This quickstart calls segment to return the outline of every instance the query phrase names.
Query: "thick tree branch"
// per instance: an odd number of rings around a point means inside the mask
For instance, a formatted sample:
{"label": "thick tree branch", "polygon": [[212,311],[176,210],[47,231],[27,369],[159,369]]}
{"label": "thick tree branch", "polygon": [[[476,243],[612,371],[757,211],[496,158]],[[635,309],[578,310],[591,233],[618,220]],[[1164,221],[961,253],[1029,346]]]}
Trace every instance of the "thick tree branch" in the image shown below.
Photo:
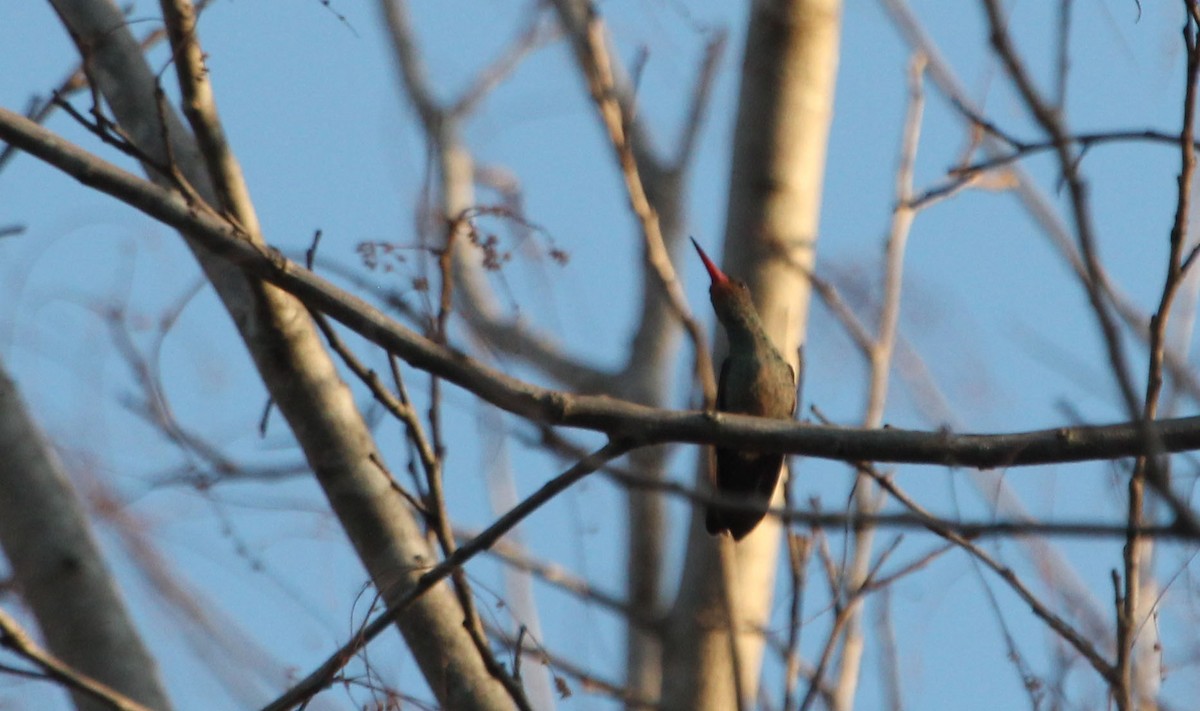
{"label": "thick tree branch", "polygon": [[[14,582],[37,621],[46,646],[61,663],[123,695],[162,711],[169,709],[171,703],[156,670],[153,657],[141,639],[88,518],[87,508],[46,436],[39,429],[14,382],[0,363],[0,478],[0,546]],[[100,706],[75,692],[75,700],[81,710],[90,711]]]}
{"label": "thick tree branch", "polygon": [[[711,37],[691,92],[689,108],[670,158],[664,159],[654,149],[647,120],[637,112],[635,86],[631,84],[616,52],[611,52],[592,0],[554,0],[553,5],[572,49],[577,69],[588,89],[624,179],[628,201],[642,228],[641,310],[628,349],[626,364],[606,392],[646,405],[661,405],[668,399],[680,321],[688,331],[696,348],[693,363],[698,381],[711,397],[714,387],[710,360],[698,321],[689,313],[670,257],[683,241],[686,219],[684,182],[697,153],[694,149],[709,103],[715,71],[725,41],[722,32]],[[626,575],[630,604],[656,610],[661,604],[667,521],[661,497],[632,495],[628,499]],[[630,628],[626,641],[627,679],[632,690],[643,695],[659,695],[662,688],[662,647],[659,639]],[[660,448],[645,448],[634,454],[634,463],[658,477],[664,476],[664,451]]]}
{"label": "thick tree branch", "polygon": [[[417,367],[461,386],[501,409],[543,423],[600,431],[613,436],[631,437],[643,444],[685,442],[743,446],[835,460],[921,463],[948,466],[991,468],[1112,459],[1136,456],[1144,451],[1145,442],[1136,423],[1058,428],[1007,434],[962,434],[895,429],[866,430],[812,425],[720,413],[662,410],[602,396],[575,395],[532,385],[491,368],[445,346],[434,343],[387,317],[373,306],[283,257],[276,249],[253,244],[217,215],[196,211],[183,197],[106,163],[16,113],[0,108],[0,138],[51,164],[83,183],[110,195],[185,233],[243,270],[292,293],[310,307],[328,314],[361,336]],[[1165,453],[1200,449],[1200,416],[1160,420],[1150,427]]]}
{"label": "thick tree branch", "polygon": [[47,677],[88,698],[97,700],[110,707],[119,711],[151,711],[150,708],[73,669],[52,655],[39,648],[22,628],[4,611],[0,609],[0,646],[9,649],[18,655],[37,665]]}
{"label": "thick tree branch", "polygon": [[209,73],[197,34],[198,9],[188,0],[160,0],[182,95],[182,106],[203,157],[216,194],[218,206],[225,214],[236,219],[247,233],[257,237],[259,232],[258,221],[240,165],[229,144],[218,112]]}
{"label": "thick tree branch", "polygon": [[[393,491],[376,464],[382,460],[368,428],[300,302],[211,252],[185,232],[184,237],[232,319],[275,405],[286,420],[350,542],[377,586],[390,601],[400,597],[417,576],[410,563],[431,560],[432,553],[404,499]],[[181,189],[193,188],[183,203],[228,225],[242,239],[268,251],[257,234],[250,211],[240,211],[235,185],[217,186],[214,181],[237,182],[237,177],[222,155],[201,156],[199,144],[169,106],[157,79],[112,0],[51,0],[83,57],[93,87],[92,101],[99,121],[101,106],[112,110],[117,132],[146,166],[151,178]],[[446,588],[438,588],[415,603],[397,624],[440,703],[485,710],[512,707],[501,685],[494,682],[461,625],[462,608]],[[211,176],[208,165],[215,156],[220,163]],[[196,37],[185,32],[180,40],[193,43]],[[219,132],[211,123],[196,131]],[[219,153],[228,149],[218,145],[210,147]],[[194,85],[185,91],[205,91]]]}
{"label": "thick tree branch", "polygon": [[388,627],[414,602],[476,555],[494,545],[502,536],[548,501],[609,461],[625,454],[633,446],[627,441],[613,440],[547,483],[497,520],[481,533],[454,551],[450,556],[421,576],[406,593],[387,605],[386,610],[367,623],[359,633],[327,659],[324,663],[286,693],[265,707],[262,711],[283,711],[304,702],[332,682],[334,676],[356,653]]}

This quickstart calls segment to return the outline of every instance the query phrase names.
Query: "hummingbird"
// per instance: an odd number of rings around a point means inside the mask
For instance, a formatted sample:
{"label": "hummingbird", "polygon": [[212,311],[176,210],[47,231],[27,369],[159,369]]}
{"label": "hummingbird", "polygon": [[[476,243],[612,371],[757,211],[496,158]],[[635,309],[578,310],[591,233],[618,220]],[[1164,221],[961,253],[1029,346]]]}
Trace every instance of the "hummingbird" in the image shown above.
{"label": "hummingbird", "polygon": [[[728,355],[721,366],[718,384],[716,407],[719,411],[790,420],[794,415],[796,400],[795,372],[767,335],[745,283],[730,278],[716,266],[693,237],[693,243],[711,279],[709,294],[715,312],[727,335]],[[723,447],[716,447],[716,489],[719,498],[739,503],[738,507],[715,501],[707,506],[705,523],[708,533],[715,535],[728,531],[737,542],[751,532],[765,516],[782,470],[784,454]]]}

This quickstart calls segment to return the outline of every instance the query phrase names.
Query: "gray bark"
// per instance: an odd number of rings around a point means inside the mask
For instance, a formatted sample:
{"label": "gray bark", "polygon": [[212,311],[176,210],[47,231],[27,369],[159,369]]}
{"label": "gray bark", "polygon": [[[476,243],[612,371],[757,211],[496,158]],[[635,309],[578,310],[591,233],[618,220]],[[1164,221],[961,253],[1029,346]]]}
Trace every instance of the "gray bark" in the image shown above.
{"label": "gray bark", "polygon": [[[378,590],[387,600],[402,596],[435,559],[413,514],[377,463],[383,461],[345,383],[341,380],[303,305],[279,289],[248,278],[237,268],[188,241],[199,262],[232,317],[275,404],[290,426],[332,507]],[[155,162],[166,163],[153,76],[117,7],[109,0],[51,0],[75,40],[97,86],[123,129]],[[444,706],[457,709],[509,709],[513,704],[504,689],[485,669],[479,653],[462,626],[463,611],[445,584],[425,594],[397,623],[433,692]],[[205,199],[215,204],[212,188],[195,145],[172,109],[165,112],[174,162]],[[158,182],[162,178],[151,167],[147,173]]]}
{"label": "gray bark", "polygon": [[[828,132],[832,114],[840,22],[839,0],[762,0],[753,3],[745,50],[734,144],[723,267],[727,273],[748,283],[769,336],[794,365],[806,324],[810,291],[809,274],[813,265]],[[734,549],[731,575],[723,575],[717,546],[699,524],[698,509],[694,511],[680,592],[668,623],[664,667],[664,707],[672,709],[738,709],[736,690],[740,688],[745,703],[754,704],[762,655],[762,636],[753,631],[769,617],[780,536],[778,520],[769,518]],[[739,681],[735,682],[722,583],[726,577],[735,582],[731,591],[738,642]]]}
{"label": "gray bark", "polygon": [[[33,614],[52,654],[80,672],[149,707],[165,711],[171,708],[153,658],[142,642],[91,529],[84,504],[70,482],[54,450],[31,417],[14,383],[0,366],[0,492],[0,542],[21,595]],[[98,711],[108,706],[89,696],[73,693],[74,706],[82,711]]]}

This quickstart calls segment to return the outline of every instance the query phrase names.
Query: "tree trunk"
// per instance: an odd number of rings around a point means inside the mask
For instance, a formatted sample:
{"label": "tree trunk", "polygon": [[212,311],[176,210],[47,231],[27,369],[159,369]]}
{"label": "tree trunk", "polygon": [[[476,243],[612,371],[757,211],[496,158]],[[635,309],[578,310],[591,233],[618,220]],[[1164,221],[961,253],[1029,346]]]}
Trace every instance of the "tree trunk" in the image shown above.
{"label": "tree trunk", "polygon": [[[748,283],[767,331],[795,367],[806,324],[810,291],[808,275],[813,265],[828,132],[832,113],[840,21],[840,3],[836,0],[774,0],[754,2],[746,42],[734,146],[723,270]],[[780,537],[780,524],[770,517],[733,549],[730,594],[737,619],[740,681],[735,684],[717,541],[708,537],[700,524],[701,510],[696,508],[693,517],[680,592],[669,620],[665,653],[664,707],[671,709],[737,709],[736,689],[741,689],[744,705],[754,705],[764,640],[755,630],[768,620]]]}
{"label": "tree trunk", "polygon": [[[74,669],[151,708],[166,711],[171,707],[154,662],[135,628],[91,530],[86,511],[51,446],[28,413],[14,383],[0,367],[0,491],[0,541],[22,598],[33,612],[51,653]],[[77,710],[98,711],[109,707],[93,698],[76,692],[73,697]]]}
{"label": "tree trunk", "polygon": [[[273,401],[287,421],[357,553],[385,600],[402,596],[436,559],[413,514],[380,466],[383,460],[347,386],[340,378],[304,306],[281,290],[246,278],[240,270],[188,242],[244,340]],[[166,164],[153,77],[119,9],[109,0],[51,0],[78,45],[92,76],[123,129],[152,160]],[[447,586],[440,585],[419,599],[397,622],[431,689],[443,706],[456,709],[509,709],[513,705],[505,690],[487,671],[479,653],[463,627],[463,611]],[[165,114],[174,162],[205,199],[216,206],[212,185],[195,144],[173,110],[166,109]],[[147,172],[154,181],[162,178],[152,167]]]}

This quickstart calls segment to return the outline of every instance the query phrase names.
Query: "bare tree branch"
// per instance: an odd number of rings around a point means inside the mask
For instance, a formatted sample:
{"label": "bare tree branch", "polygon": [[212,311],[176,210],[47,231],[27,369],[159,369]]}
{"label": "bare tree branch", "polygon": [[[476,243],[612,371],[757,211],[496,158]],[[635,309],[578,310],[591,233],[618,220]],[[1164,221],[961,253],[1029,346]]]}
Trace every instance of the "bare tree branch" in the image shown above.
{"label": "bare tree branch", "polygon": [[[864,428],[882,427],[888,392],[893,353],[898,329],[906,244],[916,212],[909,204],[913,189],[913,179],[924,111],[923,77],[927,59],[917,52],[910,61],[908,81],[909,103],[903,129],[895,182],[895,205],[885,245],[885,258],[878,331],[868,352],[870,364],[870,380],[863,422]],[[837,675],[833,684],[835,709],[852,709],[860,680],[861,659],[865,648],[862,619],[865,600],[860,596],[849,599]],[[851,590],[866,584],[874,536],[873,527],[856,527],[854,534],[854,553],[848,567],[847,582]],[[869,477],[859,475],[852,497],[856,511],[865,514],[874,513],[882,504],[877,488]]]}
{"label": "bare tree branch", "polygon": [[[1060,637],[1077,651],[1110,686],[1117,681],[1115,666],[1102,656],[1093,641],[1083,636],[1064,619],[1046,606],[1017,576],[1015,572],[979,546],[951,531],[942,529],[931,520],[928,529],[958,546],[996,574],[1028,605],[1035,616],[1042,620]],[[886,491],[909,510],[919,516],[928,515],[924,508],[901,490],[887,477],[880,475],[870,467],[864,467],[863,471],[869,474]]]}
{"label": "bare tree branch", "polygon": [[[1195,2],[1184,2],[1188,10],[1182,32],[1187,59],[1181,129],[1179,139],[1180,160],[1175,215],[1170,233],[1168,263],[1159,305],[1150,322],[1150,353],[1142,418],[1146,421],[1154,420],[1158,414],[1167,341],[1167,328],[1172,306],[1184,275],[1183,260],[1196,158],[1194,141],[1197,79],[1200,74],[1200,48],[1196,36]],[[1150,545],[1137,534],[1136,529],[1143,522],[1144,490],[1148,479],[1155,490],[1168,490],[1170,481],[1165,462],[1158,462],[1152,453],[1138,458],[1128,484],[1128,522],[1131,529],[1124,548],[1124,587],[1117,612],[1117,671],[1121,684],[1115,691],[1118,708],[1125,710],[1137,708],[1147,691],[1135,675],[1135,666],[1147,667],[1150,661],[1145,654],[1138,655],[1135,643],[1138,633],[1151,615],[1156,603],[1142,600],[1143,589],[1149,576]],[[1155,645],[1139,645],[1142,650]]]}
{"label": "bare tree branch", "polygon": [[716,385],[704,330],[690,310],[664,240],[658,215],[648,196],[634,151],[631,137],[628,130],[625,107],[619,102],[611,61],[605,42],[605,32],[596,10],[589,2],[585,4],[583,25],[573,39],[591,95],[615,153],[625,184],[630,207],[641,224],[644,247],[643,254],[651,273],[656,276],[672,308],[692,340],[695,355],[694,370],[697,381],[701,384],[707,403],[715,402]]}
{"label": "bare tree branch", "polygon": [[[277,250],[248,242],[232,225],[209,213],[197,213],[182,197],[102,161],[15,113],[0,108],[0,136],[76,178],[184,232],[241,269],[292,293],[312,308],[327,313],[363,337],[418,367],[467,389],[502,409],[539,422],[595,430],[649,444],[671,441],[733,445],[846,461],[906,462],[989,468],[1120,458],[1140,454],[1145,448],[1136,424],[1072,427],[1008,434],[955,434],[949,431],[923,432],[894,428],[871,430],[802,424],[732,414],[661,410],[601,396],[574,395],[528,384],[426,339],[386,317],[371,305],[283,257]],[[1159,420],[1151,425],[1165,452],[1200,449],[1200,416]]]}
{"label": "bare tree branch", "polygon": [[216,193],[217,205],[225,215],[235,220],[248,235],[258,237],[260,230],[257,218],[241,168],[226,138],[216,105],[209,74],[197,34],[197,10],[189,0],[161,0],[163,15],[171,45],[183,100],[183,109],[195,136]]}
{"label": "bare tree branch", "polygon": [[[696,155],[695,146],[710,100],[712,84],[723,45],[723,34],[711,37],[693,87],[690,105],[675,149],[668,163],[653,150],[650,130],[636,110],[636,86],[631,85],[615,53],[610,52],[595,4],[589,0],[555,0],[552,4],[573,51],[575,63],[593,101],[626,187],[626,196],[640,226],[643,261],[639,279],[642,287],[641,310],[623,371],[612,380],[608,393],[650,406],[667,403],[680,322],[693,340],[695,378],[710,403],[715,389],[709,353],[698,322],[689,311],[669,255],[682,243],[686,223],[684,182]],[[656,609],[661,606],[667,525],[661,498],[641,495],[628,497],[629,521],[625,555],[630,604]],[[626,669],[632,691],[644,695],[658,695],[662,688],[662,640],[632,628],[626,638]],[[663,477],[664,453],[661,448],[647,448],[636,451],[632,458],[643,469]]]}
{"label": "bare tree branch", "polygon": [[334,676],[356,653],[388,627],[404,610],[473,557],[496,543],[502,536],[548,501],[609,461],[626,453],[632,446],[626,442],[613,440],[563,473],[548,482],[470,541],[456,549],[454,553],[422,575],[415,584],[397,599],[388,604],[387,609],[364,626],[354,639],[344,645],[325,662],[282,696],[264,707],[263,711],[284,711],[304,702],[329,684]]}
{"label": "bare tree branch", "polygon": [[8,649],[37,665],[47,677],[61,684],[65,687],[120,711],[151,711],[150,708],[135,701],[107,686],[75,670],[52,655],[39,648],[24,630],[4,611],[0,609],[0,646]]}
{"label": "bare tree branch", "polygon": [[1110,311],[1110,305],[1104,294],[1100,264],[1085,185],[1078,171],[1078,156],[1072,152],[1070,139],[1059,114],[1045,102],[1032,81],[1024,64],[1013,47],[998,0],[983,0],[989,27],[992,45],[1029,111],[1054,143],[1060,170],[1071,198],[1071,208],[1076,230],[1076,236],[1087,274],[1083,284],[1102,333],[1115,380],[1127,412],[1133,418],[1140,412],[1127,359],[1122,347],[1122,341]]}
{"label": "bare tree branch", "polygon": [[528,23],[503,54],[481,72],[457,100],[451,102],[447,113],[457,118],[462,118],[474,112],[480,103],[498,86],[511,75],[526,57],[552,38],[552,33],[540,22],[541,8],[539,3],[532,3]]}
{"label": "bare tree branch", "polygon": [[[44,639],[63,666],[71,668],[160,711],[168,710],[170,701],[155,668],[151,654],[140,637],[103,554],[83,504],[52,447],[30,415],[15,383],[0,365],[0,463],[0,544],[14,580],[37,620]],[[97,706],[76,696],[76,701],[90,710]],[[12,644],[24,641],[14,637]]]}
{"label": "bare tree branch", "polygon": [[[376,463],[382,461],[370,432],[312,324],[304,305],[284,292],[247,275],[191,239],[186,239],[238,330],[273,401],[287,421],[341,525],[379,590],[398,598],[405,585],[415,583],[412,560],[431,560],[432,554],[406,501],[392,490]],[[181,206],[227,224],[245,245],[254,244],[265,253],[246,191],[220,133],[213,102],[205,102],[200,63],[183,58],[182,88],[200,103],[191,117],[204,124],[193,131],[208,134],[204,152],[168,104],[163,90],[130,33],[128,24],[110,0],[51,0],[80,52],[90,80],[97,123],[101,123],[101,106],[111,108],[116,122],[103,121],[143,163],[152,179],[181,191]],[[461,624],[461,607],[446,587],[420,599],[398,625],[431,687],[443,703],[491,709],[509,706],[504,688],[491,677]],[[176,36],[182,51],[196,52],[194,32]]]}
{"label": "bare tree branch", "polygon": [[[518,646],[518,641],[497,630],[490,630],[492,636],[500,640],[506,647],[551,667],[556,671],[576,680],[585,693],[607,696],[621,701],[629,709],[658,709],[662,706],[653,700],[636,695],[633,691],[614,682],[599,677],[583,668],[528,641],[522,641]],[[561,696],[565,698],[571,695],[569,688],[556,676]]]}
{"label": "bare tree branch", "polygon": [[[965,89],[904,0],[880,0],[903,37],[912,48],[924,52],[929,61],[929,75],[932,81],[951,102],[970,117],[979,117],[979,112],[973,109]],[[1067,227],[1029,176],[1017,164],[1009,168],[1016,182],[1016,192],[1022,203],[1081,281],[1088,279],[1088,269],[1071,239]],[[1132,299],[1120,291],[1100,264],[1099,273],[1102,288],[1118,316],[1138,339],[1149,340],[1145,326],[1149,318]],[[1187,360],[1174,352],[1167,352],[1166,366],[1175,384],[1186,391],[1193,401],[1200,402],[1200,382]],[[984,149],[995,159],[999,154],[989,133],[983,140]],[[924,200],[937,188],[915,199]]]}

